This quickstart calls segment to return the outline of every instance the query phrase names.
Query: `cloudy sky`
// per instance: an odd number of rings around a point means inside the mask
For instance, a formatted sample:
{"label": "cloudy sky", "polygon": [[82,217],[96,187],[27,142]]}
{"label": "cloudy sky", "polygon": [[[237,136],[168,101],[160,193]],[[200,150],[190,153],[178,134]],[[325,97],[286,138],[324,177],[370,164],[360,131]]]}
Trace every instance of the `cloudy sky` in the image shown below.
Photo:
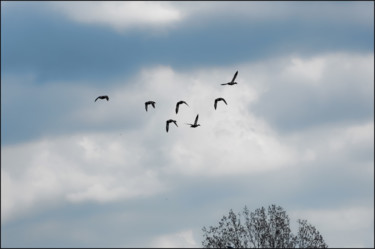
{"label": "cloudy sky", "polygon": [[[374,247],[374,2],[1,2],[1,247],[201,247],[203,226],[217,225],[220,218],[232,209],[237,213],[246,205],[250,210],[275,204],[283,207],[291,219],[293,232],[298,218],[305,219],[319,230],[330,247]],[[164,130],[166,119],[177,119],[178,128],[172,124],[168,133]],[[220,84],[230,81],[238,69],[237,85],[224,87]],[[156,108],[145,111],[144,101],[156,100]],[[194,130],[184,123],[193,122],[198,113],[200,126]],[[213,100],[218,97],[224,97],[229,105],[220,102],[216,111]],[[178,115],[174,110],[178,100],[185,100],[190,106],[181,105]],[[98,95],[109,95],[109,101],[102,100],[94,101]]]}

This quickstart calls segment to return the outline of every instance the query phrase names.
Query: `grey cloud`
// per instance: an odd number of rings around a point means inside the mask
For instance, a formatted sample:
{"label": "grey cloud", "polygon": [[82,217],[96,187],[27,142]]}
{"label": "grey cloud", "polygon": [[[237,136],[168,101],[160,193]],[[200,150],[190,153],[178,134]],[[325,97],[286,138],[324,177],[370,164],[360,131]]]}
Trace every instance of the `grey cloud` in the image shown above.
{"label": "grey cloud", "polygon": [[[110,86],[109,88],[99,87],[85,83],[67,84],[63,82],[52,82],[46,86],[38,84],[35,79],[20,76],[15,78],[4,78],[2,81],[2,88],[4,94],[2,98],[2,112],[3,120],[1,129],[3,134],[2,139],[2,144],[12,144],[24,141],[29,141],[43,136],[60,135],[70,133],[99,131],[103,131],[109,128],[119,130],[119,133],[127,129],[135,129],[141,125],[140,121],[147,117],[134,114],[144,111],[143,103],[143,99],[139,99],[140,95],[135,93],[131,90],[131,95],[122,91],[123,96],[116,96],[118,89],[123,89],[121,85]],[[95,98],[103,94],[108,94],[110,97],[110,101],[100,101],[94,102]]]}
{"label": "grey cloud", "polygon": [[[372,117],[373,109],[371,105],[372,101],[370,98],[362,98],[360,95],[353,97],[353,92],[342,95],[337,94],[331,95],[332,99],[324,99],[312,89],[308,87],[296,86],[287,83],[273,86],[271,91],[261,97],[263,99],[252,107],[256,114],[266,118],[273,127],[283,132],[291,132],[302,129],[308,128],[315,125],[322,125],[332,123],[347,122],[349,123],[361,121],[369,121]],[[286,89],[294,89],[292,92]]]}
{"label": "grey cloud", "polygon": [[[96,246],[106,247],[117,246],[140,246],[151,243],[156,236],[187,229],[194,229],[195,239],[199,244],[202,238],[200,229],[204,226],[213,225],[232,208],[236,212],[242,209],[246,204],[251,210],[262,206],[266,206],[272,203],[277,203],[283,206],[288,213],[305,208],[323,208],[318,203],[329,209],[348,203],[341,203],[339,199],[356,200],[357,204],[372,205],[365,200],[369,194],[362,190],[371,189],[371,179],[369,175],[359,177],[355,182],[363,182],[359,185],[354,183],[350,175],[359,169],[351,166],[343,159],[340,164],[332,165],[322,165],[318,162],[302,165],[296,165],[291,168],[272,173],[262,173],[254,175],[230,176],[223,176],[216,178],[161,175],[171,187],[168,192],[145,198],[137,198],[122,202],[100,204],[94,203],[68,204],[41,212],[32,219],[20,219],[3,225],[2,234],[7,238],[9,234],[15,239],[9,239],[4,246],[31,246],[35,245],[54,246],[81,246],[85,247]],[[323,233],[324,237],[329,240],[334,233]],[[29,236],[32,228],[36,232],[32,241]],[[346,240],[341,240],[344,246]],[[55,234],[62,234],[58,238]],[[335,176],[340,172],[340,177]]]}
{"label": "grey cloud", "polygon": [[[222,16],[226,18],[239,18],[257,21],[294,19],[294,17],[316,22],[322,21],[329,22],[341,22],[344,20],[353,23],[358,23],[366,25],[371,25],[371,21],[373,14],[372,4],[363,2],[352,3],[348,2],[335,3],[331,2],[277,2],[273,3],[263,2],[233,2],[203,3],[205,2],[195,3],[178,2],[173,4],[178,8],[182,8],[187,16],[187,17],[192,16],[203,19],[206,17],[213,18],[218,16]],[[319,20],[316,19],[319,15]]]}
{"label": "grey cloud", "polygon": [[[368,56],[358,57],[344,56],[337,54],[326,56],[322,56],[323,60],[323,66],[319,69],[317,65],[310,68],[305,64],[305,69],[299,68],[300,72],[306,70],[305,74],[297,77],[288,71],[288,65],[291,61],[281,61],[276,67],[271,64],[269,69],[275,73],[265,81],[263,88],[267,88],[261,95],[258,101],[250,105],[249,109],[261,117],[265,118],[272,127],[282,132],[292,132],[310,128],[317,125],[326,125],[334,123],[342,123],[353,124],[357,122],[365,122],[373,119],[373,96],[371,93],[373,90],[372,78],[373,70],[371,67],[373,56]],[[307,57],[304,60],[308,61],[313,59]],[[318,78],[310,79],[314,74]]]}
{"label": "grey cloud", "polygon": [[[2,45],[8,49],[2,51],[2,73],[18,74],[32,71],[36,73],[39,82],[45,82],[54,79],[63,79],[67,80],[78,79],[90,80],[99,79],[107,81],[123,74],[131,75],[141,67],[159,64],[166,64],[184,70],[210,65],[220,66],[240,63],[251,60],[258,60],[293,53],[308,55],[330,51],[352,51],[366,53],[373,51],[373,24],[366,4],[346,5],[336,18],[332,13],[342,9],[333,5],[326,9],[324,17],[314,18],[321,6],[302,3],[280,4],[286,13],[279,19],[252,20],[244,17],[252,15],[235,14],[252,8],[252,3],[239,2],[241,8],[237,9],[235,3],[225,3],[225,9],[230,14],[208,14],[201,12],[188,16],[185,21],[161,35],[152,34],[136,29],[129,33],[122,35],[102,27],[79,25],[72,23],[58,15],[52,16],[45,11],[49,8],[41,8],[42,4],[18,3],[18,9],[15,5],[2,15],[4,21],[2,29],[7,35],[2,38]],[[315,6],[313,14],[306,18],[311,5]],[[30,9],[39,11],[26,12],[23,8],[25,4]],[[350,6],[354,6],[356,11],[350,14]],[[279,10],[269,10],[271,16]],[[358,9],[364,14],[359,16]],[[363,17],[366,21],[357,21]],[[219,5],[224,3],[209,3]]]}

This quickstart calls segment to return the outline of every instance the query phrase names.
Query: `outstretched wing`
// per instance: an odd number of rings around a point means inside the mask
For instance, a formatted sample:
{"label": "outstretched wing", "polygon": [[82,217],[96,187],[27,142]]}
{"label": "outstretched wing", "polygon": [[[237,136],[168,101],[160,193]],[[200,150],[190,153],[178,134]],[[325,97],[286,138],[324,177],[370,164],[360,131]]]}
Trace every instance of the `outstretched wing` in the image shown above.
{"label": "outstretched wing", "polygon": [[237,70],[236,73],[235,73],[233,78],[231,82],[233,83],[237,76],[238,72]]}
{"label": "outstretched wing", "polygon": [[145,102],[145,108],[147,112],[148,110],[148,104],[149,103]]}
{"label": "outstretched wing", "polygon": [[94,102],[98,101],[96,100],[100,98],[98,97],[97,97]]}
{"label": "outstretched wing", "polygon": [[151,102],[151,103],[153,107],[154,109],[155,107],[155,102]]}
{"label": "outstretched wing", "polygon": [[185,104],[188,106],[190,106],[184,101],[181,102]]}
{"label": "outstretched wing", "polygon": [[179,101],[176,105],[175,112],[176,110],[176,115],[178,113],[179,105]]}
{"label": "outstretched wing", "polygon": [[194,124],[197,125],[199,114],[198,114],[195,119],[195,120]]}
{"label": "outstretched wing", "polygon": [[220,85],[227,85],[229,83],[223,83]]}
{"label": "outstretched wing", "polygon": [[177,122],[178,121],[174,121],[174,123],[178,128]]}
{"label": "outstretched wing", "polygon": [[216,111],[218,99],[215,99],[214,107]]}
{"label": "outstretched wing", "polygon": [[168,132],[169,128],[169,122],[167,120],[166,125],[166,132]]}
{"label": "outstretched wing", "polygon": [[227,105],[227,103],[225,99],[223,98],[220,99]]}

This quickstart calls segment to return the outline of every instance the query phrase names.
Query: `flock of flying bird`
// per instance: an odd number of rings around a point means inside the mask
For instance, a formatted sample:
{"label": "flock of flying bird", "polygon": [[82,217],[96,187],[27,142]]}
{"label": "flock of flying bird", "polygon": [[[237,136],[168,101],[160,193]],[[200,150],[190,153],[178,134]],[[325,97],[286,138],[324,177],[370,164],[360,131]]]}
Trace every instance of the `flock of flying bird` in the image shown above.
{"label": "flock of flying bird", "polygon": [[[237,70],[231,81],[226,83],[222,83],[221,85],[234,85],[238,83],[236,81],[235,83],[236,76],[237,78],[238,71]],[[177,122],[176,120],[170,119],[166,121],[166,132],[170,131],[169,130],[169,124],[172,123],[174,123],[178,128]],[[201,125],[198,123],[199,114],[198,113],[193,124],[188,124],[191,128],[195,128]],[[151,105],[154,109],[156,102],[154,101],[149,101],[145,102],[145,108],[147,112],[148,110],[148,106]],[[214,105],[215,111],[217,107],[217,103],[220,101],[223,101],[227,106],[227,103],[225,99],[221,97],[215,99]],[[182,101],[177,102],[175,110],[176,114],[178,113],[179,107],[181,104],[185,104],[188,106],[189,106],[185,101],[181,100]],[[105,99],[108,101],[109,101],[109,97],[106,95],[102,95],[104,96],[99,96],[96,98],[94,102],[95,102],[99,99]]]}

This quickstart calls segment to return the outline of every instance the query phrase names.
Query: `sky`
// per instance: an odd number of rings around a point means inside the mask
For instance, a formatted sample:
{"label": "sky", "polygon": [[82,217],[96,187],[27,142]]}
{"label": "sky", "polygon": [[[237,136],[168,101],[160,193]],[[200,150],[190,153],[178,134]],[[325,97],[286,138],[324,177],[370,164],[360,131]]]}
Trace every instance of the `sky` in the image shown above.
{"label": "sky", "polygon": [[[374,247],[374,3],[370,1],[298,2],[209,1],[205,2],[72,2],[16,2],[1,1],[1,247],[202,247],[203,227],[216,226],[221,218],[232,210],[238,214],[246,205],[250,211],[275,204],[281,206],[290,217],[292,232],[296,233],[297,219],[305,219],[321,233],[329,247]],[[198,114],[200,127],[193,129],[188,126]],[[146,112],[144,102],[154,100],[157,105]],[[178,127],[171,123],[168,134],[165,129],[167,119],[176,119]],[[220,85],[231,80],[237,70],[236,86]],[[176,102],[185,100],[189,106],[181,105],[177,115],[175,111]],[[214,100],[222,96],[228,103],[219,102],[215,111]],[[109,95],[109,100],[94,101],[99,95]]]}

